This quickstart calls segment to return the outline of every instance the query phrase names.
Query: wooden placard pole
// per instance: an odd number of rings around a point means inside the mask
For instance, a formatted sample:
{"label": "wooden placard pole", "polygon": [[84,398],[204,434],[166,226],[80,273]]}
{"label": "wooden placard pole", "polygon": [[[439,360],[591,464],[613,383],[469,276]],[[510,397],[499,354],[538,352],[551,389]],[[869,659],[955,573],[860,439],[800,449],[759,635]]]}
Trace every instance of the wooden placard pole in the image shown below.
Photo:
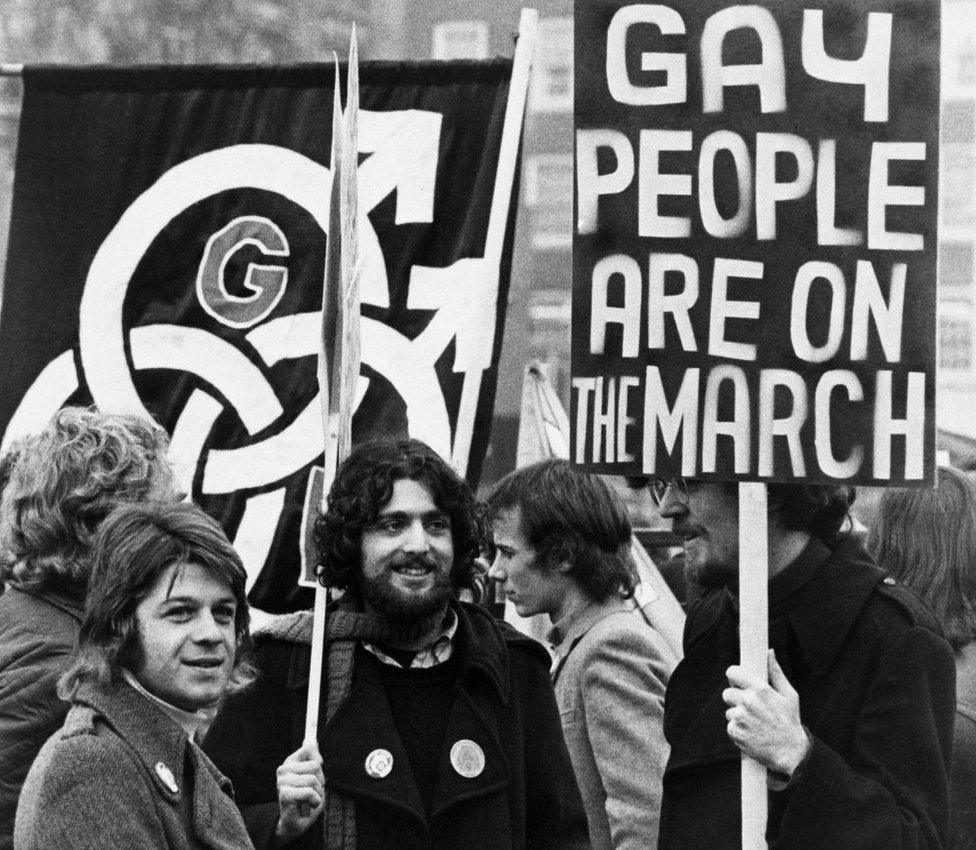
{"label": "wooden placard pole", "polygon": [[[768,539],[767,492],[765,483],[748,482],[739,484],[739,543],[740,663],[746,673],[766,681],[768,677],[767,649],[768,645]],[[766,850],[765,832],[767,819],[767,795],[766,770],[762,765],[746,756],[741,757],[741,780],[742,850]]]}
{"label": "wooden placard pole", "polygon": [[[351,422],[360,365],[359,268],[356,230],[358,210],[357,183],[358,129],[358,53],[355,27],[353,25],[347,73],[347,98],[345,115],[341,109],[338,59],[336,66],[332,129],[332,180],[322,315],[322,344],[319,356],[318,375],[325,441],[323,485],[321,511],[327,510],[327,493],[339,465],[351,450]],[[320,704],[325,637],[325,624],[328,589],[319,583],[315,587],[309,682],[306,712],[304,744],[316,744]]]}

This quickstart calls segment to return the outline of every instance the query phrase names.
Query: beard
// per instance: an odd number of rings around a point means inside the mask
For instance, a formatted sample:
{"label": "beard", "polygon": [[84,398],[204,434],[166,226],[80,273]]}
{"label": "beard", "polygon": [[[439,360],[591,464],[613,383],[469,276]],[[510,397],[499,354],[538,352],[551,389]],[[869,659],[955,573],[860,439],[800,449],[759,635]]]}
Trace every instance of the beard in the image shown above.
{"label": "beard", "polygon": [[387,573],[371,578],[360,575],[362,597],[386,622],[395,641],[411,642],[424,636],[438,624],[452,595],[453,587],[450,572],[442,572],[430,561],[420,556],[406,561],[399,561],[390,567],[415,565],[433,569],[434,585],[423,593],[406,593],[393,585]]}
{"label": "beard", "polygon": [[686,561],[684,568],[684,574],[688,595],[688,602],[694,601],[715,590],[726,589],[737,595],[738,591],[738,567],[725,564],[706,563],[700,566]]}

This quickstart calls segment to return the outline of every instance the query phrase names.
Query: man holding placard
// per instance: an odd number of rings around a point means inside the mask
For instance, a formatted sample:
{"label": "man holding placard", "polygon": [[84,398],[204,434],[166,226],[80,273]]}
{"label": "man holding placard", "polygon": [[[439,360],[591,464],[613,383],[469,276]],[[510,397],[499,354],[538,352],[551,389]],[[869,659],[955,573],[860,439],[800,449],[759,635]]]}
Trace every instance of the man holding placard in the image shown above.
{"label": "man holding placard", "polygon": [[662,847],[763,847],[855,848],[940,847],[946,828],[945,772],[952,698],[951,653],[924,611],[900,588],[892,587],[854,544],[837,538],[852,486],[935,486],[940,10],[938,0],[844,0],[820,5],[794,0],[672,0],[661,4],[576,0],[574,21],[576,157],[570,457],[589,472],[653,476],[704,595],[689,613],[684,660],[670,681],[664,729],[674,749],[664,778]]}
{"label": "man holding placard", "polygon": [[766,836],[770,847],[849,850],[946,847],[948,831],[948,774],[954,706],[954,656],[933,616],[913,594],[883,574],[855,540],[839,533],[848,511],[850,487],[817,485],[769,485],[769,684],[746,674],[738,664],[739,505],[736,486],[679,479],[656,483],[661,513],[685,541],[686,569],[703,596],[689,610],[685,636],[685,655],[668,684],[664,729],[672,749],[664,780],[660,848],[740,848],[740,756],[746,755],[768,768],[769,814]]}
{"label": "man holding placard", "polygon": [[544,649],[477,607],[456,601],[456,592],[471,582],[483,540],[482,522],[469,486],[425,443],[405,439],[364,442],[340,465],[317,529],[320,580],[346,594],[329,612],[326,624],[326,655],[317,746],[303,745],[312,620],[307,611],[284,618],[255,640],[261,676],[254,690],[227,701],[208,735],[205,748],[231,780],[256,847],[289,846],[300,848],[442,848],[574,848],[587,846],[585,816],[559,722]]}

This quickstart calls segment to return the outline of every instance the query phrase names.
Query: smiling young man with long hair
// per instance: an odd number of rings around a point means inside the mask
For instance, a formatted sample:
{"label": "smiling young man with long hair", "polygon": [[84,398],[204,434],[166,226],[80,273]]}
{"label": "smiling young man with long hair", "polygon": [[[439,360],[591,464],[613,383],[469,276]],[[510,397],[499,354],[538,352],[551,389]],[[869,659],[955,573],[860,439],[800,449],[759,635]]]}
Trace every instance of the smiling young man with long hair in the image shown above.
{"label": "smiling young man with long hair", "polygon": [[119,508],[103,522],[96,540],[89,589],[76,659],[59,684],[59,692],[71,705],[64,725],[42,748],[27,777],[18,805],[14,837],[15,850],[38,850],[92,847],[145,848],[207,847],[244,850],[252,847],[226,781],[197,745],[221,699],[251,680],[248,659],[248,612],[243,564],[217,523],[192,504],[151,502]]}

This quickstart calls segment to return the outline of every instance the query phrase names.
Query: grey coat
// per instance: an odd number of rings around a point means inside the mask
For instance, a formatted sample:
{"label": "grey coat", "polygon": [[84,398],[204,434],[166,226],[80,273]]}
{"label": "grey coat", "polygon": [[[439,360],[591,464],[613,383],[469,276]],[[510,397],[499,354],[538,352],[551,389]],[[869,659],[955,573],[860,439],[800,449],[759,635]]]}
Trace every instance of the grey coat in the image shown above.
{"label": "grey coat", "polygon": [[18,806],[14,834],[14,850],[72,850],[84,848],[137,848],[141,850],[207,848],[214,850],[253,850],[232,795],[230,784],[176,722],[123,681],[117,686],[79,690],[63,726],[42,748],[25,781]]}
{"label": "grey coat", "polygon": [[602,604],[591,604],[568,624],[560,623],[565,635],[553,629],[557,642],[553,679],[564,734],[586,811],[593,850],[653,850],[657,844],[662,778],[669,753],[663,731],[664,696],[668,678],[678,661],[672,649],[632,606],[617,598]]}

